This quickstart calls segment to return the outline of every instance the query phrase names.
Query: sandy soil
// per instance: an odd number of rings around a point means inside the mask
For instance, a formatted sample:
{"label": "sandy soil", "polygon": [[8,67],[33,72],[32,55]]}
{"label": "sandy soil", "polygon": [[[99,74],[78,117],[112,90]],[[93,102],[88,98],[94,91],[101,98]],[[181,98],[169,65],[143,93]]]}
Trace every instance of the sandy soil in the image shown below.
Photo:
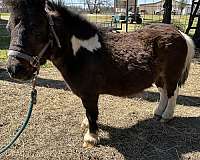
{"label": "sandy soil", "polygon": [[[12,148],[0,157],[0,159],[7,160],[66,160],[124,160],[176,160],[180,159],[189,160],[200,160],[200,86],[200,65],[198,60],[192,64],[190,75],[186,85],[181,90],[178,99],[175,114],[175,118],[167,124],[163,124],[153,119],[153,108],[158,104],[159,95],[156,88],[152,87],[135,97],[130,97],[124,98],[107,95],[100,96],[99,105],[100,113],[99,117],[100,135],[101,139],[97,147],[87,150],[82,148],[83,138],[80,128],[81,122],[85,113],[84,109],[79,98],[69,91],[64,89],[65,85],[58,71],[54,68],[42,69],[38,83],[38,100],[37,104],[34,108],[30,123],[27,128],[20,137]],[[3,66],[0,66],[0,147],[8,142],[13,135],[25,116],[27,111],[30,91],[30,85],[13,82],[7,74]]]}

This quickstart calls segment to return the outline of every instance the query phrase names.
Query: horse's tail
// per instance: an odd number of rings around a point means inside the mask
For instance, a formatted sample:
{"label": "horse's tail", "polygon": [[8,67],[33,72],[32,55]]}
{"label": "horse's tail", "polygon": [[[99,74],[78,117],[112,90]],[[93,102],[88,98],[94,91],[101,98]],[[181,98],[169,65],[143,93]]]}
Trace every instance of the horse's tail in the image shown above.
{"label": "horse's tail", "polygon": [[188,78],[188,74],[190,69],[190,65],[193,57],[195,53],[195,46],[193,41],[189,36],[184,33],[180,31],[181,35],[185,38],[187,45],[188,50],[187,51],[187,55],[185,60],[185,64],[181,77],[179,82],[179,86],[183,85],[187,79]]}

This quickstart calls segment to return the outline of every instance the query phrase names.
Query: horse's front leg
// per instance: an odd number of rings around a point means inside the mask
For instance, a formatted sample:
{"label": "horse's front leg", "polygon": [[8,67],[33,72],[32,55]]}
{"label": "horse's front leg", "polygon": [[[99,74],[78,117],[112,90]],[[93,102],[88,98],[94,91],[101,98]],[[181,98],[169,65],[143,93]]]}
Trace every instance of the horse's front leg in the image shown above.
{"label": "horse's front leg", "polygon": [[100,96],[96,95],[91,95],[89,96],[83,96],[85,97],[81,98],[82,100],[83,106],[85,107],[86,111],[86,117],[83,121],[81,126],[82,128],[83,129],[88,126],[88,129],[84,137],[84,141],[83,146],[85,148],[90,148],[97,144],[98,140],[98,126],[96,120],[97,122],[98,116],[98,97]]}

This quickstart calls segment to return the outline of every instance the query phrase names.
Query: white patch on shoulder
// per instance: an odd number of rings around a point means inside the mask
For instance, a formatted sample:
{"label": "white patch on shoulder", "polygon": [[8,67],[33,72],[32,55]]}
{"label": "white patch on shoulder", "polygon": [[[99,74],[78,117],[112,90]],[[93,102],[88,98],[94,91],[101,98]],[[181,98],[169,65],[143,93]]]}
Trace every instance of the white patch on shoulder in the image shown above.
{"label": "white patch on shoulder", "polygon": [[71,39],[72,47],[74,55],[76,56],[77,51],[82,47],[88,50],[89,51],[93,52],[93,51],[98,49],[101,48],[101,43],[99,42],[99,38],[97,34],[94,34],[96,35],[86,40],[82,40],[77,38],[73,35]]}

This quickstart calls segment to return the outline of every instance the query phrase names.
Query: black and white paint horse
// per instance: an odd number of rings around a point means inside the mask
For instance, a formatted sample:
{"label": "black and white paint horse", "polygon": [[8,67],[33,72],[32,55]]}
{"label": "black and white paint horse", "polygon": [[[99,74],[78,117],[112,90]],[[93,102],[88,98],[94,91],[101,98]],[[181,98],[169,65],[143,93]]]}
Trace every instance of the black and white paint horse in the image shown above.
{"label": "black and white paint horse", "polygon": [[117,96],[128,96],[139,92],[155,83],[159,90],[160,94],[160,101],[153,114],[163,122],[172,119],[176,103],[179,88],[187,79],[190,65],[194,52],[194,46],[192,41],[188,36],[169,25],[160,24],[147,26],[143,29],[135,32],[123,33],[113,33],[109,31],[98,28],[80,16],[70,11],[61,5],[43,0],[4,0],[10,9],[11,15],[8,27],[11,33],[11,40],[8,55],[7,69],[12,78],[23,80],[31,79],[39,66],[36,62],[40,61],[41,66],[47,60],[51,60],[61,73],[64,79],[74,93],[81,98],[82,103],[86,110],[86,117],[81,124],[82,128],[89,127],[84,137],[84,147],[88,147],[97,143],[98,137],[98,128],[97,124],[98,114],[97,102],[100,94],[109,94]]}

